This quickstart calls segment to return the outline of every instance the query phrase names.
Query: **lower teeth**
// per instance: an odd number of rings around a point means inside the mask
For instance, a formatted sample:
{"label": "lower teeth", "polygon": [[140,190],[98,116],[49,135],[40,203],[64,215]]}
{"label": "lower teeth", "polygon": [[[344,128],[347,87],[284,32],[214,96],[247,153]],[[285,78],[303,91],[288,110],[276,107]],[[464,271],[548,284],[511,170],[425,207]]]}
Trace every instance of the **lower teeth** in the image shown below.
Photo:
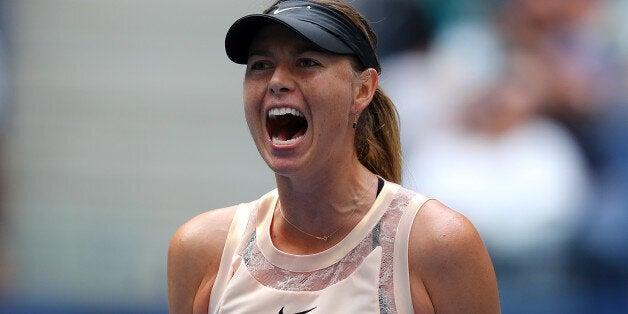
{"label": "lower teeth", "polygon": [[272,142],[279,145],[288,145],[294,143],[299,140],[302,136],[287,140],[281,140],[278,138],[274,137],[272,138]]}

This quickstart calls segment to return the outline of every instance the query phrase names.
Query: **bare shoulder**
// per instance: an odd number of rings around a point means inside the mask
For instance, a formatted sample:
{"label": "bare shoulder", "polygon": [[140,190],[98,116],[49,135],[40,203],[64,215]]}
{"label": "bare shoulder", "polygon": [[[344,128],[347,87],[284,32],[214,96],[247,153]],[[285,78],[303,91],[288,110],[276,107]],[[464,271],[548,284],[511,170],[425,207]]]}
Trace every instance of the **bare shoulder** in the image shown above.
{"label": "bare shoulder", "polygon": [[411,281],[425,290],[436,313],[499,313],[499,301],[496,278],[491,260],[482,239],[473,225],[465,216],[449,208],[437,200],[429,200],[418,212],[413,224],[409,246],[409,261]]}
{"label": "bare shoulder", "polygon": [[[411,242],[414,248],[419,249],[418,253],[431,252],[429,255],[435,258],[434,253],[440,253],[445,254],[449,257],[453,254],[464,254],[464,249],[470,244],[475,246],[480,245],[483,247],[480,237],[472,223],[462,214],[453,210],[436,200],[428,200],[418,212],[413,224],[411,238],[416,240]],[[420,260],[426,261],[426,257]]]}
{"label": "bare shoulder", "polygon": [[198,307],[206,306],[209,299],[209,292],[218,269],[227,235],[237,207],[230,207],[212,210],[194,217],[180,227],[171,238],[168,253],[168,293],[170,313],[180,313],[203,312]]}
{"label": "bare shoulder", "polygon": [[176,231],[171,239],[170,246],[170,250],[174,250],[177,253],[195,253],[192,255],[211,253],[211,249],[217,245],[222,250],[230,225],[235,213],[236,206],[212,210],[198,215],[186,222]]}

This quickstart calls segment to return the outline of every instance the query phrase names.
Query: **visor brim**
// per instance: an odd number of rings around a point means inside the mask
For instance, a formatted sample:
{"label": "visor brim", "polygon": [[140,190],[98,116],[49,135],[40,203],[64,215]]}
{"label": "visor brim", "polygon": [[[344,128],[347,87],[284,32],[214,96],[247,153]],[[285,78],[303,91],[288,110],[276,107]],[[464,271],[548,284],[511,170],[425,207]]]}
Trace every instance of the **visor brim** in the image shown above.
{"label": "visor brim", "polygon": [[242,18],[236,21],[231,27],[227,33],[225,40],[225,44],[226,52],[230,60],[239,64],[246,64],[248,59],[249,49],[252,42],[259,31],[270,24],[277,23],[290,29],[302,37],[325,51],[338,54],[352,54],[353,50],[337,37],[320,26],[308,21],[288,16],[275,16],[264,14],[253,14]]}

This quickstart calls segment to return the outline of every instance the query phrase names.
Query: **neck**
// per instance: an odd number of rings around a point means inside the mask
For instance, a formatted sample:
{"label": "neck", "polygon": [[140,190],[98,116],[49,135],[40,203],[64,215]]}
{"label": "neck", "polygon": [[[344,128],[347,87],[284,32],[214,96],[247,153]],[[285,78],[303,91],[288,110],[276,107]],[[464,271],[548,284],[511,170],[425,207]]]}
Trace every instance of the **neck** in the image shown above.
{"label": "neck", "polygon": [[329,171],[310,178],[301,178],[277,176],[277,183],[279,194],[279,204],[282,212],[276,211],[274,219],[274,230],[284,235],[286,239],[322,241],[311,235],[324,237],[334,232],[330,241],[335,243],[348,234],[351,230],[369,209],[375,198],[377,186],[377,177],[357,161],[358,165],[352,169]]}

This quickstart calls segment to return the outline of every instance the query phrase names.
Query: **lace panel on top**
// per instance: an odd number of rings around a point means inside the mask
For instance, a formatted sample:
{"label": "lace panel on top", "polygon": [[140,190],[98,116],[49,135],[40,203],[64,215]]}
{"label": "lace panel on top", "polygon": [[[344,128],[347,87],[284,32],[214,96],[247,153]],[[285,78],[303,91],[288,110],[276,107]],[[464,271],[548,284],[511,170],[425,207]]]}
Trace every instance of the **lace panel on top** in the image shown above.
{"label": "lace panel on top", "polygon": [[353,250],[338,262],[325,268],[310,272],[296,272],[276,267],[265,258],[257,245],[255,229],[257,219],[258,207],[251,212],[244,237],[239,252],[248,270],[255,279],[263,285],[274,289],[288,291],[318,291],[330,286],[348,277],[377,246],[382,246],[382,262],[380,272],[380,308],[382,313],[396,313],[394,302],[393,267],[394,242],[396,229],[400,218],[404,210],[415,193],[401,187],[394,196],[388,208],[378,224]]}

